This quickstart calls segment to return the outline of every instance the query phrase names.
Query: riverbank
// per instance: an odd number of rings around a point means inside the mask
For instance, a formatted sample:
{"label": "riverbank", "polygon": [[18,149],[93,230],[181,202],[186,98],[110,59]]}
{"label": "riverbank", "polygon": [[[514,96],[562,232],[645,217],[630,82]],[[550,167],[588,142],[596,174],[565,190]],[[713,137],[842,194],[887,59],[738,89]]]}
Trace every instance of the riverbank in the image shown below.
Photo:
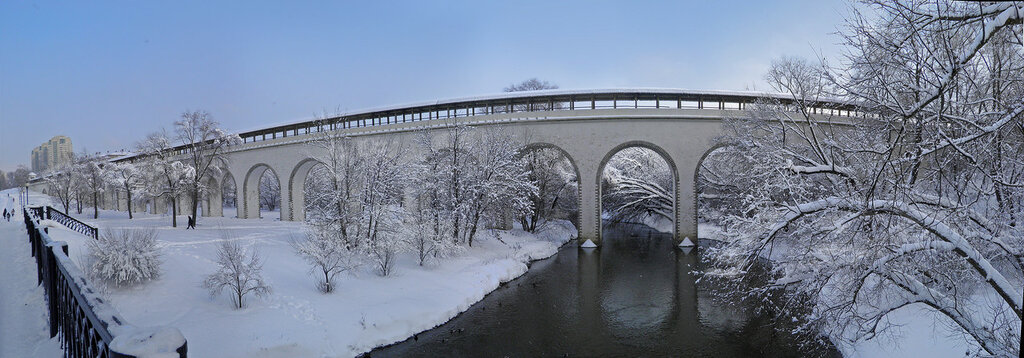
{"label": "riverbank", "polygon": [[[531,261],[551,256],[577,233],[569,222],[554,222],[537,235],[518,230],[481,231],[473,247],[462,254],[422,267],[417,265],[413,253],[403,253],[398,260],[395,272],[389,277],[379,277],[369,265],[338,277],[336,293],[324,294],[317,291],[314,278],[308,274],[309,267],[294,252],[289,242],[301,236],[301,223],[279,221],[271,219],[200,218],[198,229],[170,228],[170,216],[142,214],[131,220],[122,212],[101,211],[99,220],[93,220],[89,214],[73,216],[101,228],[155,228],[163,256],[162,275],[155,280],[133,288],[107,288],[105,294],[126,319],[148,325],[167,325],[179,328],[189,341],[189,355],[219,357],[344,357],[357,355],[378,346],[400,341],[445,322],[471,306],[500,285],[525,273]],[[226,296],[211,297],[199,284],[215,267],[217,244],[224,240],[235,240],[260,251],[264,259],[264,277],[274,291],[267,297],[247,297],[245,309],[235,310]],[[62,228],[52,228],[50,236],[69,242],[69,256],[79,264],[85,260],[87,238]]]}

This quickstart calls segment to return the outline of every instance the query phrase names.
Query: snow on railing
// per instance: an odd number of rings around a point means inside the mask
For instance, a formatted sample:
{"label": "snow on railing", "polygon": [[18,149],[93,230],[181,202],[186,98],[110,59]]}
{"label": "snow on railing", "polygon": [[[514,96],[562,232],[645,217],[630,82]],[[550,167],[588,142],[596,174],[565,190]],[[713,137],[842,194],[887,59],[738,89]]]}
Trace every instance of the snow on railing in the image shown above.
{"label": "snow on railing", "polygon": [[[549,112],[612,109],[679,109],[708,110],[746,110],[753,103],[771,101],[789,105],[796,102],[791,95],[764,92],[702,91],[675,89],[606,89],[602,90],[556,90],[521,92],[385,107],[278,125],[238,133],[244,143],[254,142],[321,132],[434,120],[450,119],[486,115],[534,112]],[[814,114],[854,117],[864,117],[868,115],[856,106],[837,99],[825,98],[806,102],[809,111]],[[189,146],[184,144],[170,149],[175,155],[185,155]],[[141,156],[137,154],[119,158],[113,161],[135,160]],[[536,119],[535,117],[512,118],[511,121]]]}
{"label": "snow on railing", "polygon": [[132,326],[122,319],[116,310],[103,300],[87,282],[84,275],[67,256],[68,248],[66,243],[52,240],[45,229],[40,227],[41,208],[26,208],[23,212],[25,224],[32,250],[32,255],[36,258],[38,283],[44,287],[49,316],[50,336],[54,337],[60,334],[65,357],[108,357],[112,358],[129,357],[187,357],[187,342],[178,329],[169,327],[143,328]]}

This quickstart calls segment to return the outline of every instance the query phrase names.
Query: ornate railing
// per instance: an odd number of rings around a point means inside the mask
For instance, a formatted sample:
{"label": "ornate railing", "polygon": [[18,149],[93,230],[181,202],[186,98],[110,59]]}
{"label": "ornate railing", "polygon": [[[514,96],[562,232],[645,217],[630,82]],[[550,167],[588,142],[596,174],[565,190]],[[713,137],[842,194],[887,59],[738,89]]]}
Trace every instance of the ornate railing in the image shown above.
{"label": "ornate railing", "polygon": [[74,218],[61,211],[50,206],[45,206],[45,210],[46,218],[57,222],[72,230],[93,238],[98,240],[98,229]]}
{"label": "ornate railing", "polygon": [[[541,116],[559,116],[559,112],[607,109],[682,109],[705,110],[747,110],[753,103],[772,102],[788,105],[798,103],[791,95],[761,92],[701,91],[671,89],[612,89],[608,90],[556,90],[507,93],[499,95],[448,100],[409,105],[402,105],[328,116],[311,120],[240,132],[239,137],[247,143],[328,131],[379,126],[423,121],[498,114],[532,113],[527,117],[536,117],[538,112],[549,112]],[[869,115],[855,105],[834,99],[801,100],[813,114],[853,117],[861,117]],[[184,155],[192,144],[183,144],[170,149],[175,155]],[[142,157],[137,155],[129,155],[114,161],[133,161]]]}
{"label": "ornate railing", "polygon": [[23,213],[33,255],[36,259],[38,283],[44,287],[49,316],[50,336],[55,338],[59,333],[65,357],[107,357],[114,358],[127,357],[176,355],[181,358],[187,357],[187,342],[176,328],[140,328],[130,325],[91,288],[81,272],[67,256],[68,248],[66,243],[51,240],[46,229],[40,228],[38,221],[41,217],[37,208],[27,208]]}

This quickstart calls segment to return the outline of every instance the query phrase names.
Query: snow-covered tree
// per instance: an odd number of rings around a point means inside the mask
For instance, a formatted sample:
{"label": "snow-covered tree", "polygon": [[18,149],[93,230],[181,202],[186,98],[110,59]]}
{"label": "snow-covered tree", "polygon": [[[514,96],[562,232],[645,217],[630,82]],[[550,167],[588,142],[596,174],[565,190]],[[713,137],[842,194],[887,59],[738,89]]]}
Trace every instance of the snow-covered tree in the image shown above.
{"label": "snow-covered tree", "polygon": [[403,147],[392,141],[385,141],[364,149],[362,182],[360,186],[359,202],[361,209],[359,224],[361,239],[370,259],[375,265],[382,276],[390,275],[396,255],[406,249],[401,235],[406,211],[401,205],[404,197],[406,185],[410,179],[408,165],[403,158]]}
{"label": "snow-covered tree", "polygon": [[425,156],[423,167],[417,180],[418,191],[422,194],[419,200],[426,200],[437,219],[450,220],[446,225],[439,225],[450,229],[449,236],[454,243],[465,242],[465,226],[471,206],[470,182],[465,178],[472,172],[475,159],[469,154],[475,152],[474,146],[478,143],[471,137],[472,127],[454,122],[449,123],[442,138],[441,146],[435,148],[431,131],[423,131],[419,137],[420,147]]}
{"label": "snow-covered tree", "polygon": [[131,285],[155,278],[160,274],[160,252],[156,240],[156,231],[152,229],[117,229],[103,231],[97,240],[88,240],[89,254],[90,259],[87,269],[92,277],[100,278],[118,285]]}
{"label": "snow-covered tree", "polygon": [[243,142],[237,134],[228,134],[219,127],[219,123],[206,111],[187,111],[182,114],[181,119],[174,123],[176,137],[184,146],[186,159],[184,163],[191,168],[192,174],[186,178],[184,189],[191,200],[189,211],[194,220],[198,221],[197,215],[200,198],[204,196],[209,189],[206,185],[211,177],[217,177],[221,175],[220,168],[227,163],[224,152],[228,146]]}
{"label": "snow-covered tree", "polygon": [[218,266],[217,271],[206,278],[202,286],[210,291],[211,296],[215,296],[227,289],[231,295],[231,299],[236,308],[244,308],[244,296],[251,294],[258,296],[263,296],[271,294],[271,287],[262,279],[262,271],[263,261],[257,249],[253,246],[247,250],[236,240],[225,238],[219,245],[217,262]]}
{"label": "snow-covered tree", "polygon": [[[309,156],[318,162],[309,175],[305,192],[307,200],[307,220],[317,222],[321,221],[335,223],[331,227],[338,230],[338,234],[349,248],[359,246],[359,236],[358,221],[361,215],[359,207],[359,185],[363,182],[362,157],[359,149],[350,138],[327,131],[309,143]],[[325,113],[318,118],[324,119],[333,116]]]}
{"label": "snow-covered tree", "polygon": [[[704,251],[714,268],[707,273],[715,277],[741,277],[761,258],[771,258],[770,276],[765,284],[744,291],[751,295],[781,294],[789,301],[782,307],[810,305],[809,314],[789,311],[805,330],[823,331],[841,342],[873,338],[890,328],[889,314],[916,306],[947,317],[952,331],[971,338],[981,350],[974,355],[1019,356],[1022,307],[1021,283],[1024,279],[1024,235],[1019,224],[1023,163],[1019,151],[1023,148],[1024,72],[1012,71],[1022,63],[1021,23],[1024,5],[1018,2],[995,3],[880,1],[866,4],[872,16],[855,13],[843,35],[849,56],[836,67],[812,65],[802,61],[784,60],[773,64],[767,79],[777,90],[790,94],[790,103],[771,101],[754,108],[750,117],[728,123],[722,143],[736,147],[721,158],[753,165],[740,171],[715,173],[715,182],[732,188],[742,210],[728,211],[721,218],[726,240],[722,247]],[[817,100],[840,95],[871,116],[851,119],[836,117]]]}
{"label": "snow-covered tree", "polygon": [[141,167],[146,173],[146,190],[149,195],[155,198],[161,197],[165,198],[171,203],[172,211],[172,227],[176,227],[176,220],[178,212],[177,198],[186,192],[186,187],[196,173],[193,169],[179,161],[173,160],[172,157],[170,141],[165,132],[160,131],[149,135],[138,146],[139,151],[143,156]]}
{"label": "snow-covered tree", "polygon": [[133,214],[132,207],[134,194],[144,190],[146,183],[146,177],[144,172],[140,166],[130,162],[108,163],[109,181],[120,190],[122,190],[126,193],[127,208],[129,219],[133,219]]}
{"label": "snow-covered tree", "polygon": [[468,206],[466,242],[471,246],[482,219],[493,221],[502,220],[502,216],[507,216],[507,220],[531,214],[533,207],[529,197],[537,195],[537,188],[534,182],[530,180],[529,172],[525,166],[525,162],[520,155],[523,145],[507,128],[489,128],[479,132],[476,156],[476,160],[471,162],[471,171],[465,173],[470,201]]}
{"label": "snow-covered tree", "polygon": [[70,213],[71,202],[74,197],[76,184],[75,179],[76,175],[75,172],[74,159],[61,163],[45,178],[49,189],[49,195],[55,197],[63,207],[65,213]]}
{"label": "snow-covered tree", "polygon": [[529,173],[529,180],[536,184],[537,190],[536,194],[530,196],[533,210],[527,215],[520,215],[520,221],[523,229],[533,233],[538,227],[542,220],[563,219],[573,220],[574,225],[579,225],[577,216],[578,210],[578,179],[569,159],[559,151],[549,148],[533,149],[524,154],[525,168]]}
{"label": "snow-covered tree", "polygon": [[106,190],[109,178],[109,174],[105,167],[107,163],[101,161],[95,158],[91,159],[85,159],[82,165],[81,177],[83,181],[82,183],[85,189],[91,197],[91,202],[94,209],[94,219],[98,218],[98,208],[100,201],[100,197]]}
{"label": "snow-covered tree", "polygon": [[307,225],[305,239],[294,242],[293,246],[297,253],[301,257],[311,266],[310,273],[319,276],[317,286],[323,293],[330,293],[335,289],[334,278],[339,274],[358,266],[361,261],[361,256],[355,249],[346,245],[343,239],[336,235],[338,229],[330,227],[336,222],[316,222]]}

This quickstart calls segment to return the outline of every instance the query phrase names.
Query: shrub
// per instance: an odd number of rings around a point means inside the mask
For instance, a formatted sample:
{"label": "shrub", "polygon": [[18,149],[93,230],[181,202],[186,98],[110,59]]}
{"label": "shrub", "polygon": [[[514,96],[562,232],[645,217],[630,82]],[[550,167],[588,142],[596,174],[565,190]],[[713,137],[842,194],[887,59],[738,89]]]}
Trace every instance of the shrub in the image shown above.
{"label": "shrub", "polygon": [[90,275],[120,286],[137,284],[155,278],[159,275],[161,262],[159,249],[156,242],[156,231],[152,229],[116,229],[103,231],[98,240],[88,242],[89,254],[91,259],[87,267]]}

